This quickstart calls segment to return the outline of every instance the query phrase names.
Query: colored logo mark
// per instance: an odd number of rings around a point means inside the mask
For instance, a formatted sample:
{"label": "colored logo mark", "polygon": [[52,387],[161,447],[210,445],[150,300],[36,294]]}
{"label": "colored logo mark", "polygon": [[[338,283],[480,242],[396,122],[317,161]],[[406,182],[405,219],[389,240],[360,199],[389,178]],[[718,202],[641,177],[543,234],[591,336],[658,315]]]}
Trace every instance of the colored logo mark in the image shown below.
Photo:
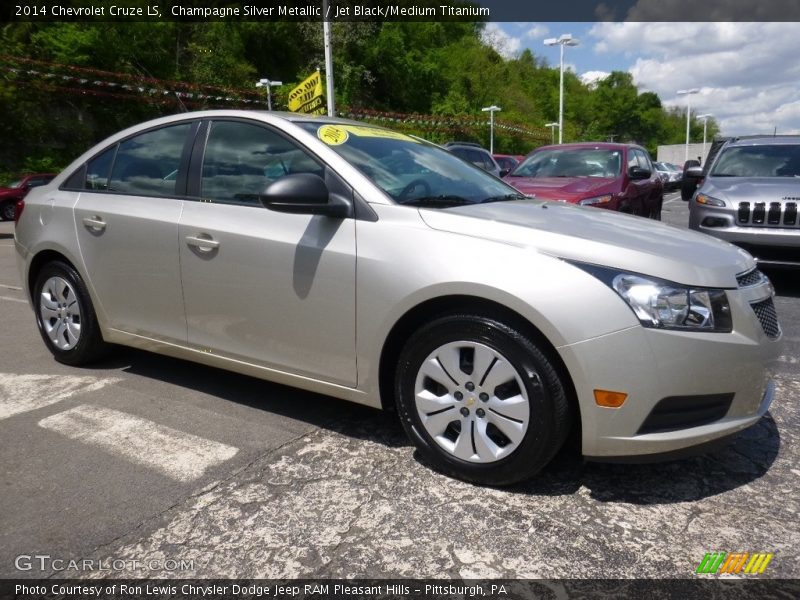
{"label": "colored logo mark", "polygon": [[703,559],[697,568],[695,573],[702,574],[760,574],[764,572],[767,566],[774,556],[773,553],[733,553],[718,552],[714,553],[706,553]]}

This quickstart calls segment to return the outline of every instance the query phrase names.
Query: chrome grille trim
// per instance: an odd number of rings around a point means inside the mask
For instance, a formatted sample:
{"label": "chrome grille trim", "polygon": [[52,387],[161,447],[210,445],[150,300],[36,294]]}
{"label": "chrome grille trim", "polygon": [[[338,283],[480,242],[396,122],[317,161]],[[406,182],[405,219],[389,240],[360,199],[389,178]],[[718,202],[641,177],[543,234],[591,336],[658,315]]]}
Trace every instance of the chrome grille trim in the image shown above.
{"label": "chrome grille trim", "polygon": [[800,206],[800,200],[790,197],[786,197],[778,201],[767,202],[763,201],[753,202],[739,202],[736,206],[736,224],[742,226],[753,226],[773,228],[783,228],[796,229],[800,228],[800,219],[798,219],[798,206]]}
{"label": "chrome grille trim", "polygon": [[767,280],[766,276],[756,268],[754,268],[749,271],[743,273],[736,276],[737,283],[739,288],[745,288],[754,287],[761,284]]}

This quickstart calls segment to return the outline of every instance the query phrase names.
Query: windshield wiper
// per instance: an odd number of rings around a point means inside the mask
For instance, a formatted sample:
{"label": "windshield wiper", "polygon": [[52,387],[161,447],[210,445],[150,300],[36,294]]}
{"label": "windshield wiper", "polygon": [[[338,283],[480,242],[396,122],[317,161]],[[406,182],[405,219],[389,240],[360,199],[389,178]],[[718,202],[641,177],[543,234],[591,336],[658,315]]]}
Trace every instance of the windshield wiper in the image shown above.
{"label": "windshield wiper", "polygon": [[520,193],[511,193],[503,195],[489,197],[481,201],[481,203],[499,202],[506,201],[517,200],[530,199],[530,197]]}
{"label": "windshield wiper", "polygon": [[417,198],[402,202],[399,204],[424,207],[422,206],[437,207],[448,207],[469,204],[473,204],[474,202],[466,198],[455,195],[441,195],[437,196],[429,196]]}

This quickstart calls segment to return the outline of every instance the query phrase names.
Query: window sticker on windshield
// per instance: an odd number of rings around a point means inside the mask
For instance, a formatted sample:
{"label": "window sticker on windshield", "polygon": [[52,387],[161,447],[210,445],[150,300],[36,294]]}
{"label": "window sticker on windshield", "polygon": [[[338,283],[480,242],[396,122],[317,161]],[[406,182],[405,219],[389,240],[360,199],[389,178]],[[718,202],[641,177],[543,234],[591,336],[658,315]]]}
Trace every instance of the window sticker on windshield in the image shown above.
{"label": "window sticker on windshield", "polygon": [[329,145],[340,145],[346,142],[349,137],[349,133],[342,127],[331,125],[323,125],[318,129],[317,134],[318,138]]}
{"label": "window sticker on windshield", "polygon": [[370,127],[349,125],[345,125],[340,128],[355,136],[362,137],[372,137],[388,139],[392,139],[415,142],[415,140],[404,134],[394,131]]}
{"label": "window sticker on windshield", "polygon": [[413,138],[398,132],[373,127],[352,125],[327,125],[320,126],[317,132],[318,138],[329,145],[339,145],[344,143],[348,140],[350,135],[358,137],[365,137],[400,140],[417,143],[420,143]]}

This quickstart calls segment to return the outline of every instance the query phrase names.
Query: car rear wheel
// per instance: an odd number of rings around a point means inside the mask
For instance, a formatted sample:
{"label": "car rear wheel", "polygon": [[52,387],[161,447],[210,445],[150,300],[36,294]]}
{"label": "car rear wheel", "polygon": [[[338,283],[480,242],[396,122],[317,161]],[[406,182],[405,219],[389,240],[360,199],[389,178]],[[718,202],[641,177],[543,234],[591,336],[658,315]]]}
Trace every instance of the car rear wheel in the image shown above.
{"label": "car rear wheel", "polygon": [[60,261],[55,261],[44,266],[38,274],[34,288],[33,300],[39,331],[48,349],[59,362],[71,365],[79,365],[91,362],[102,356],[107,349],[107,345],[103,341],[89,294],[81,277],[71,265]]}
{"label": "car rear wheel", "polygon": [[400,417],[406,431],[426,461],[444,473],[474,483],[489,485],[507,485],[529,478],[546,465],[564,443],[570,427],[570,414],[565,387],[551,360],[535,343],[511,326],[490,318],[474,315],[455,315],[438,319],[424,326],[411,337],[401,353],[396,376],[396,395]]}
{"label": "car rear wheel", "polygon": [[9,200],[4,202],[0,206],[0,218],[4,221],[10,221],[14,220],[15,216],[15,210],[16,200]]}

